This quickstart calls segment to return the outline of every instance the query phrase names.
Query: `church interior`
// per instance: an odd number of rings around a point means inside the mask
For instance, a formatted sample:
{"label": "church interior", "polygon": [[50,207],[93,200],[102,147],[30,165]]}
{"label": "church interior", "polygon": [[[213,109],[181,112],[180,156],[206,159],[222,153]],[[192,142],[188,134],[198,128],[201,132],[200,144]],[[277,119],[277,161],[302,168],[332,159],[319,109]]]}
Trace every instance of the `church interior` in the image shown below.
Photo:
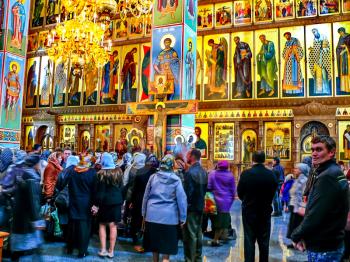
{"label": "church interior", "polygon": [[[123,145],[128,150],[138,146],[161,153],[179,150],[179,146],[196,147],[202,151],[203,163],[208,164],[224,159],[229,160],[236,173],[250,163],[252,152],[263,149],[269,162],[277,155],[287,168],[292,168],[294,163],[311,154],[311,138],[316,135],[330,135],[337,140],[337,159],[347,162],[350,158],[350,0],[199,0],[154,1],[153,12],[136,13],[122,1],[99,0],[81,7],[81,1],[51,0],[0,0],[0,23],[1,27],[0,60],[1,94],[0,143],[2,147],[18,147],[30,151],[34,144],[41,144],[45,150],[68,146],[80,153],[89,149],[96,151],[123,151]],[[153,1],[135,0],[136,5]],[[86,19],[89,29],[80,20]]]}

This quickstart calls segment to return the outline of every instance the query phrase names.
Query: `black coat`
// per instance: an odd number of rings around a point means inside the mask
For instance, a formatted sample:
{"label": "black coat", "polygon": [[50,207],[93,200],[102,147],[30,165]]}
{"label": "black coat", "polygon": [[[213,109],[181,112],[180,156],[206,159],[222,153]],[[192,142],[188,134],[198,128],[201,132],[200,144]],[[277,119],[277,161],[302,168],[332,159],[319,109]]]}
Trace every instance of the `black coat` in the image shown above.
{"label": "black coat", "polygon": [[100,181],[100,179],[97,183],[95,191],[94,205],[98,206],[103,206],[120,205],[123,203],[123,199],[122,192],[123,189],[121,181],[119,184],[109,184],[105,182],[107,181]]}
{"label": "black coat", "polygon": [[248,214],[257,215],[270,216],[272,211],[272,201],[277,189],[278,183],[276,177],[272,171],[268,169],[262,164],[256,164],[251,168],[243,171],[240,177],[237,189],[238,196],[242,201],[242,214],[245,215],[250,215]]}
{"label": "black coat", "polygon": [[334,160],[330,160],[317,167],[312,175],[312,182],[308,199],[304,218],[302,222],[293,232],[291,237],[294,242],[298,242],[303,239],[308,250],[318,252],[324,252],[338,249],[344,241],[344,230],[346,223],[349,208],[348,197],[348,192],[349,188],[346,178],[341,170]]}

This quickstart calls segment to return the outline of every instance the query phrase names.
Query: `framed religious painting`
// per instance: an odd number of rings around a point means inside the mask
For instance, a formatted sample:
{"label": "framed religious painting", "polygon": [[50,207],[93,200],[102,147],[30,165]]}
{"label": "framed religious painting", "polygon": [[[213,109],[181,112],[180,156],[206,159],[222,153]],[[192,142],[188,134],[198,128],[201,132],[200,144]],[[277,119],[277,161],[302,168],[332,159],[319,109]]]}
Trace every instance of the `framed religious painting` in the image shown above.
{"label": "framed religious painting", "polygon": [[53,97],[53,107],[61,107],[65,105],[67,95],[68,83],[68,69],[69,67],[68,62],[65,63],[61,62],[59,63],[55,63],[54,77],[53,86],[53,93],[52,91]]}
{"label": "framed religious painting", "polygon": [[74,148],[75,139],[76,128],[75,130],[75,125],[61,125],[60,128],[60,138],[59,143],[61,148],[67,147],[68,146],[72,148]]}
{"label": "framed religious painting", "polygon": [[123,155],[127,152],[128,146],[127,135],[130,131],[132,129],[132,125],[130,124],[124,124],[122,125],[118,124],[114,126],[114,151],[117,152],[119,160],[120,159],[121,159]]}
{"label": "framed religious painting", "polygon": [[25,151],[29,152],[32,151],[34,144],[34,126],[25,126],[25,141],[24,145]]}
{"label": "framed religious painting", "polygon": [[317,16],[317,0],[295,0],[296,4],[295,6],[296,10],[296,17],[299,18],[306,18],[313,17]]}
{"label": "framed religious painting", "polygon": [[255,31],[255,54],[256,64],[255,71],[256,75],[255,80],[256,84],[257,98],[269,98],[269,99],[278,97],[279,93],[279,70],[280,70],[278,65],[279,57],[278,47],[279,43],[278,38],[279,40],[278,29],[276,28],[271,29],[259,30]]}
{"label": "framed religious painting", "polygon": [[53,0],[47,0],[46,7],[46,25],[54,24],[57,23],[60,18],[61,6],[61,1]]}
{"label": "framed religious painting", "polygon": [[198,8],[198,0],[185,0],[185,4],[184,9],[185,7],[184,14],[184,21],[186,25],[190,27],[193,31],[197,32],[197,26]]}
{"label": "framed religious painting", "polygon": [[28,36],[27,53],[36,52],[38,48],[38,33],[34,33],[29,35]]}
{"label": "framed religious painting", "polygon": [[151,43],[144,43],[140,45],[140,63],[141,68],[140,73],[140,81],[141,81],[138,94],[138,101],[143,102],[148,101],[150,100],[150,96],[148,90],[149,85],[150,69],[150,65],[151,47]]}
{"label": "framed religious painting", "polygon": [[39,107],[49,107],[50,105],[50,101],[52,89],[53,81],[53,61],[47,56],[42,56],[41,59],[40,73],[39,92],[38,96],[39,100]]}
{"label": "framed religious painting", "polygon": [[342,0],[342,13],[350,13],[350,0]]}
{"label": "framed religious painting", "polygon": [[203,36],[197,36],[197,45],[196,64],[196,99],[199,100],[201,100],[202,95],[201,97],[202,86],[204,74],[203,75],[204,67],[203,47]]}
{"label": "framed religious painting", "polygon": [[48,37],[49,31],[40,31],[38,37],[38,46],[37,50],[40,51],[45,51],[47,45],[48,39]]}
{"label": "framed religious painting", "polygon": [[350,30],[350,22],[334,22],[333,25],[333,40],[335,63],[334,62],[335,70],[335,77],[334,75],[335,83],[335,94],[338,96],[343,96],[350,95],[350,66],[349,62],[350,56],[350,40],[349,42],[350,36],[349,34]]}
{"label": "framed religious painting", "polygon": [[229,53],[229,34],[221,34],[219,35],[208,35],[204,36],[204,44],[203,42],[204,50],[203,59],[204,65],[203,90],[203,99],[207,101],[224,100],[229,100],[228,83],[229,79],[228,75],[229,61],[230,54]]}
{"label": "framed religious painting", "polygon": [[83,70],[80,66],[76,65],[70,65],[68,73],[68,82],[67,95],[68,103],[67,101],[68,106],[80,106],[81,104],[81,98],[83,90]]}
{"label": "framed religious painting", "polygon": [[25,99],[22,101],[25,101],[25,108],[35,108],[37,103],[37,95],[39,82],[40,62],[40,57],[35,57],[27,59],[26,76],[26,80]]}
{"label": "framed religious painting", "polygon": [[255,24],[264,23],[268,23],[273,21],[273,1],[271,0],[253,0],[254,9],[254,13],[253,20]]}
{"label": "framed religious painting", "polygon": [[126,20],[116,19],[118,20],[114,20],[114,33],[113,40],[123,40],[127,38],[128,30],[128,24],[127,20]]}
{"label": "framed religious painting", "polygon": [[98,88],[100,85],[100,80],[102,79],[101,74],[102,70],[92,65],[88,65],[83,71],[83,88],[84,92],[83,97],[83,104],[86,105],[96,105],[97,101],[98,92]]}
{"label": "framed religious painting", "polygon": [[126,45],[128,46],[123,46],[120,67],[120,82],[121,102],[124,103],[132,102],[136,102],[138,85],[139,85],[139,70],[140,46],[138,45]]}
{"label": "framed religious painting", "polygon": [[90,147],[90,141],[91,139],[90,130],[85,130],[80,133],[79,146],[81,152],[86,152]]}
{"label": "framed religious painting", "polygon": [[252,24],[252,1],[250,0],[241,0],[237,1],[234,1],[233,4],[233,13],[234,19],[233,21],[235,26],[245,25],[249,25]]}
{"label": "framed religious painting", "polygon": [[190,30],[186,30],[183,36],[184,42],[183,50],[184,55],[183,64],[183,71],[182,86],[181,95],[183,100],[191,100],[196,99],[196,84],[195,80],[197,63],[196,62],[196,52],[197,32]]}
{"label": "framed religious painting", "polygon": [[176,0],[172,1],[162,0],[156,0],[155,2],[154,0],[153,11],[153,25],[156,26],[162,26],[181,23],[183,20],[183,14],[182,9],[184,0]]}
{"label": "framed religious painting", "polygon": [[265,140],[265,144],[264,142],[265,148],[266,160],[271,160],[275,157],[279,157],[282,160],[291,160],[291,122],[265,122],[264,134]]}
{"label": "framed religious painting", "polygon": [[132,17],[128,19],[129,30],[128,34],[129,38],[139,38],[143,36],[144,34],[144,17],[142,16],[138,18],[136,17]]}
{"label": "framed religious painting", "polygon": [[[35,0],[33,1],[32,2],[32,6],[33,5],[31,10],[32,10],[30,25],[31,29],[35,28],[42,27],[44,23],[45,11],[45,0]],[[26,2],[30,2],[32,1],[28,1]],[[29,10],[28,8],[27,10]]]}
{"label": "framed religious painting", "polygon": [[215,26],[216,28],[229,27],[232,25],[232,2],[227,2],[223,3],[219,3],[215,4]]}
{"label": "framed religious painting", "polygon": [[207,123],[196,123],[195,126],[195,132],[197,139],[194,145],[195,148],[201,151],[201,158],[204,159],[208,159],[208,152],[209,154],[208,148],[209,142],[208,138],[209,134],[209,124]]}
{"label": "framed religious painting", "polygon": [[276,0],[274,3],[275,16],[275,20],[278,21],[282,21],[290,19],[292,19],[295,17],[294,0]]}
{"label": "framed religious painting", "polygon": [[305,97],[305,88],[306,84],[305,77],[305,43],[304,26],[295,26],[293,27],[288,27],[280,28],[280,55],[281,59],[280,70],[280,78],[282,94],[281,94],[283,98],[300,97]]}
{"label": "framed religious painting", "polygon": [[234,123],[215,123],[214,128],[214,160],[234,160]]}
{"label": "framed religious painting", "polygon": [[166,27],[153,29],[151,56],[151,72],[149,86],[149,94],[153,95],[160,94],[168,94],[168,100],[175,100],[180,99],[181,91],[181,72],[180,68],[182,67],[181,60],[183,50],[181,42],[182,36],[182,26],[174,26],[170,27]]}
{"label": "framed religious painting", "polygon": [[109,41],[113,40],[114,27],[113,26],[113,21],[106,21],[105,26],[105,28],[103,40],[105,41]]}
{"label": "framed religious painting", "polygon": [[318,6],[319,10],[318,11],[320,16],[331,15],[335,15],[340,13],[340,5],[339,1],[341,0],[318,0]]}
{"label": "framed religious painting", "polygon": [[214,5],[212,4],[208,4],[210,5],[202,5],[198,6],[197,28],[198,30],[205,29],[210,29],[213,27],[213,23]]}
{"label": "framed religious painting", "polygon": [[339,151],[338,149],[339,155],[339,160],[346,161],[350,161],[350,121],[338,121],[338,131],[339,147]]}
{"label": "framed religious painting", "polygon": [[253,70],[254,58],[253,54],[254,38],[253,31],[247,31],[245,32],[234,32],[231,36],[231,43],[233,55],[233,65],[231,69],[231,81],[232,99],[238,100],[239,99],[249,99],[253,98],[254,75]]}
{"label": "framed religious painting", "polygon": [[108,152],[110,147],[110,133],[111,135],[110,129],[110,125],[96,125],[95,128],[95,151],[98,152]]}
{"label": "framed religious painting", "polygon": [[252,157],[253,153],[257,150],[257,143],[258,143],[257,139],[257,135],[255,130],[251,129],[247,129],[243,131],[241,139],[241,159],[242,163],[248,163],[246,164],[252,163]]}
{"label": "framed religious painting", "polygon": [[332,88],[333,76],[332,49],[332,44],[331,37],[332,39],[331,23],[325,24],[309,25],[305,27],[306,33],[307,66],[308,84],[308,95],[311,97],[321,97],[332,96],[333,92]]}
{"label": "framed religious painting", "polygon": [[150,15],[145,15],[144,18],[144,32],[145,36],[150,36],[152,32],[152,16]]}
{"label": "framed religious painting", "polygon": [[118,46],[119,47],[113,47],[111,51],[111,55],[109,56],[109,60],[102,68],[102,73],[101,71],[102,77],[100,95],[100,104],[118,104],[119,87],[120,79],[119,75],[121,68],[122,47]]}

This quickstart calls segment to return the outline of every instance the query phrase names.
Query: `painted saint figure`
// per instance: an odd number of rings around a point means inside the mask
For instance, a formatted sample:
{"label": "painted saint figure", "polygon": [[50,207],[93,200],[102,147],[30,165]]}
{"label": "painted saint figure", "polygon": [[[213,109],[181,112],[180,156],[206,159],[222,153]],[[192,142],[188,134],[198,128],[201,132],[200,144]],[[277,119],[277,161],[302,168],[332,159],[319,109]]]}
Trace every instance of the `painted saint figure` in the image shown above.
{"label": "painted saint figure", "polygon": [[234,97],[237,98],[241,97],[245,91],[246,98],[250,98],[252,94],[252,86],[251,65],[252,53],[249,44],[240,41],[240,37],[234,37],[234,41],[236,45],[234,56],[235,83],[237,92]]}
{"label": "painted saint figure", "polygon": [[348,125],[347,124],[346,129],[343,134],[343,143],[344,155],[344,159],[350,159],[350,125]]}
{"label": "painted saint figure", "polygon": [[254,137],[252,140],[250,136],[246,136],[248,137],[243,141],[244,150],[243,155],[243,162],[251,162],[252,160],[252,155],[255,150],[255,141]]}
{"label": "painted saint figure", "polygon": [[26,13],[25,8],[22,2],[24,0],[17,0],[19,1],[15,2],[11,9],[12,15],[11,25],[12,31],[11,44],[12,46],[17,48],[17,49],[21,50],[22,46],[25,25],[26,19]]}
{"label": "painted saint figure", "polygon": [[331,87],[330,83],[331,77],[331,55],[330,44],[327,38],[319,33],[318,29],[315,28],[311,30],[314,36],[313,46],[309,48],[309,58],[308,56],[309,63],[309,67],[312,75],[314,79],[314,83],[313,90],[315,95],[331,95]]}
{"label": "painted saint figure", "polygon": [[206,50],[205,56],[206,54],[207,69],[206,75],[208,78],[208,82],[209,92],[208,96],[212,96],[216,93],[219,93],[223,99],[227,95],[226,92],[227,67],[227,59],[228,47],[227,42],[225,38],[220,38],[220,41],[217,45],[212,38],[208,42],[208,46],[210,46],[212,50]]}
{"label": "painted saint figure", "polygon": [[134,54],[136,54],[138,48],[134,48],[126,54],[124,61],[123,67],[121,73],[121,80],[123,83],[123,102],[131,102],[132,100],[131,95],[132,87],[135,83],[136,77],[136,66],[137,64],[134,59]]}
{"label": "painted saint figure", "polygon": [[4,107],[6,111],[6,123],[8,120],[8,118],[10,111],[17,110],[17,113],[19,113],[21,109],[19,108],[18,103],[21,86],[19,79],[19,76],[17,71],[19,71],[19,64],[16,62],[12,61],[10,64],[10,69],[11,71],[5,76],[4,80],[6,88],[6,98],[4,102]]}
{"label": "painted saint figure", "polygon": [[89,66],[85,74],[85,80],[85,104],[89,103],[90,101],[93,105],[96,101],[94,99],[93,95],[95,90],[97,89],[98,79],[98,68],[94,66]]}
{"label": "painted saint figure", "polygon": [[38,82],[38,77],[36,69],[37,63],[37,61],[34,61],[30,68],[29,68],[27,77],[27,81],[26,100],[26,106],[29,107],[33,107],[34,105],[34,100],[35,92],[37,88]]}
{"label": "painted saint figure", "polygon": [[262,44],[259,54],[257,56],[257,67],[258,73],[260,77],[260,91],[257,96],[263,95],[265,92],[269,92],[268,96],[273,96],[275,92],[274,85],[277,78],[277,72],[278,68],[275,53],[275,47],[273,42],[266,39],[266,36],[262,34],[259,38]]}
{"label": "painted saint figure", "polygon": [[185,58],[185,72],[186,76],[185,81],[185,99],[194,99],[195,83],[194,76],[194,66],[195,60],[194,62],[194,57],[192,49],[192,41],[191,39],[188,43],[188,49]]}
{"label": "painted saint figure", "polygon": [[40,103],[41,106],[48,106],[50,103],[50,93],[52,81],[51,61],[52,60],[48,60],[46,65],[42,73],[44,74],[43,82],[41,86],[41,90]]}
{"label": "painted saint figure", "polygon": [[195,15],[194,9],[195,7],[194,0],[188,0],[188,4],[187,9],[189,15],[191,19],[194,19]]}
{"label": "painted saint figure", "polygon": [[202,158],[206,158],[207,156],[207,143],[200,137],[202,132],[201,128],[197,126],[196,128],[195,126],[195,133],[197,137],[197,139],[195,143],[195,148],[201,151],[201,156]]}
{"label": "painted saint figure", "polygon": [[160,19],[164,17],[170,12],[171,18],[175,19],[175,13],[179,3],[178,4],[178,0],[158,0],[157,9],[161,14]]}
{"label": "painted saint figure", "polygon": [[128,143],[126,136],[127,136],[127,129],[125,128],[121,128],[120,132],[120,136],[117,141],[115,147],[115,151],[116,151],[118,155],[118,159],[122,159],[124,154],[127,153]]}
{"label": "painted saint figure", "polygon": [[3,33],[3,23],[5,14],[4,5],[4,1],[6,0],[0,0],[0,37]]}
{"label": "painted saint figure", "polygon": [[282,55],[282,56],[285,61],[284,64],[284,69],[282,85],[283,91],[287,94],[299,94],[303,92],[303,79],[300,61],[303,59],[303,49],[298,38],[292,37],[290,32],[285,32],[283,36],[287,39]]}
{"label": "painted saint figure", "polygon": [[115,102],[115,92],[116,94],[115,87],[118,82],[118,74],[117,76],[119,64],[118,53],[116,49],[110,57],[110,60],[106,63],[103,69],[103,79],[101,94],[102,98],[101,103],[107,103],[106,99],[108,99],[108,98],[113,102]]}
{"label": "painted saint figure", "polygon": [[350,91],[350,49],[349,51],[350,45],[350,34],[347,33],[344,27],[340,27],[338,30],[339,36],[338,45],[337,43],[336,52],[337,65],[338,71],[338,75],[340,83],[340,91],[349,93]]}
{"label": "painted saint figure", "polygon": [[69,90],[69,95],[68,97],[69,105],[79,105],[79,98],[78,93],[79,95],[79,89],[80,83],[82,76],[82,69],[78,66],[72,66],[71,69],[68,82]]}
{"label": "painted saint figure", "polygon": [[165,132],[165,124],[167,116],[166,110],[165,109],[165,105],[157,104],[156,107],[156,112],[154,115],[154,134],[156,149],[156,155],[159,160],[163,155],[163,132]]}
{"label": "painted saint figure", "polygon": [[35,4],[33,14],[32,27],[42,26],[42,20],[41,13],[44,6],[44,2],[41,0],[35,0]]}
{"label": "painted saint figure", "polygon": [[64,94],[63,93],[67,83],[67,76],[64,67],[64,63],[59,63],[56,67],[55,71],[54,86],[54,100],[53,102],[54,106],[60,105],[64,102],[63,98]]}

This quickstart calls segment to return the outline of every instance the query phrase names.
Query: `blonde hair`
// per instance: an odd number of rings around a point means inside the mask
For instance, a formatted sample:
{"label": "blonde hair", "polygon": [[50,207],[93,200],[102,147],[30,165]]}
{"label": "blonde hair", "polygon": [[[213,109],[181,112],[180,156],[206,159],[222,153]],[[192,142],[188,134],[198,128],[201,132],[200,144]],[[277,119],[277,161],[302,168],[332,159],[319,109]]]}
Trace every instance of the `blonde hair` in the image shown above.
{"label": "blonde hair", "polygon": [[105,183],[109,185],[120,185],[122,182],[123,173],[121,169],[118,167],[114,168],[116,169],[112,169],[104,170],[105,169],[100,170],[97,174],[98,180]]}

